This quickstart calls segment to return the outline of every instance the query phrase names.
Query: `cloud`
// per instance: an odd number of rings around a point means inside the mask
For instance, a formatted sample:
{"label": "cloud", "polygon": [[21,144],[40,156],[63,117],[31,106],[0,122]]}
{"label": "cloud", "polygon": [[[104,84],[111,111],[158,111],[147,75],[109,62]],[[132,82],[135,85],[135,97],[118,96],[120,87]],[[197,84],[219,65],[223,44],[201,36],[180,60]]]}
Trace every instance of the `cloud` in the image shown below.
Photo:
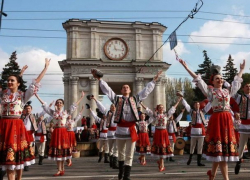
{"label": "cloud", "polygon": [[[245,39],[239,38],[240,37],[249,37],[250,35],[250,29],[248,24],[242,24],[240,23],[244,23],[245,19],[241,18],[235,18],[231,16],[227,16],[226,18],[222,19],[222,21],[209,21],[203,24],[198,31],[195,31],[190,34],[192,38],[188,38],[190,43],[195,42],[217,43],[227,43],[225,44],[209,44],[201,43],[198,45],[205,47],[206,47],[223,50],[227,49],[232,43],[245,43],[250,41]],[[220,37],[238,37],[236,38],[218,38]],[[239,14],[245,14],[241,11],[238,11]],[[196,37],[198,36],[211,36],[209,37]],[[212,36],[218,36],[216,37],[210,37]],[[231,22],[226,22],[226,21],[230,21]],[[237,23],[232,23],[232,22],[236,22]]]}
{"label": "cloud", "polygon": [[8,53],[4,52],[0,47],[0,69],[1,67],[0,71],[2,71],[2,69],[5,65],[6,64],[8,63],[10,55],[9,57]]}
{"label": "cloud", "polygon": [[[163,61],[173,65],[174,64],[178,63],[178,61],[176,61],[176,57],[174,51],[175,50],[170,50],[170,46],[169,42],[167,43],[163,46]],[[178,44],[175,49],[179,57],[180,59],[182,55],[186,53],[190,53],[185,47],[181,40],[178,40]]]}

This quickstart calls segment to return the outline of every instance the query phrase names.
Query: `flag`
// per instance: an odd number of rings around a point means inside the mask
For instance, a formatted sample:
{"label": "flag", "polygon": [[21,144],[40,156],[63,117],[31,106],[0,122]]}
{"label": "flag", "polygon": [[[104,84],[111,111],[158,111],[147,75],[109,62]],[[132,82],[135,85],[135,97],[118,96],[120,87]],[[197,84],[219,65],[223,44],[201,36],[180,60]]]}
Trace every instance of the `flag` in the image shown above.
{"label": "flag", "polygon": [[171,50],[175,48],[177,46],[177,42],[176,31],[174,31],[174,33],[173,31],[169,37],[170,44],[170,48]]}

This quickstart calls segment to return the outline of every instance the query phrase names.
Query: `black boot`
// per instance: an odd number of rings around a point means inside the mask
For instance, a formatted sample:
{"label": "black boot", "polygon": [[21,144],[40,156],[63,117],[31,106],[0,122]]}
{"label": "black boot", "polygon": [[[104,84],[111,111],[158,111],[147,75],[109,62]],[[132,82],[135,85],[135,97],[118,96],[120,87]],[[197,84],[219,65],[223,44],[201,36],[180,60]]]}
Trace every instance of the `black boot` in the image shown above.
{"label": "black boot", "polygon": [[102,152],[99,152],[99,156],[98,163],[100,163],[102,159]]}
{"label": "black boot", "polygon": [[239,173],[241,166],[242,159],[238,159],[240,160],[236,163],[235,170],[235,174],[239,174]]}
{"label": "black boot", "polygon": [[123,168],[124,162],[125,161],[119,161],[119,169],[118,180],[122,180],[124,171],[124,166]]}
{"label": "black boot", "polygon": [[169,159],[170,162],[175,162],[175,161],[171,156]]}
{"label": "black boot", "polygon": [[108,156],[108,153],[105,153],[104,156],[105,160],[104,158],[104,163],[110,163]]}
{"label": "black boot", "polygon": [[39,160],[38,164],[41,165],[43,165],[42,162],[44,158],[44,156],[39,156]]}
{"label": "black boot", "polygon": [[204,166],[206,165],[201,163],[201,159],[202,155],[201,154],[197,154],[197,166]]}
{"label": "black boot", "polygon": [[118,162],[118,158],[114,156],[113,159],[113,161],[112,166],[113,164],[112,168],[115,169],[119,169]]}
{"label": "black boot", "polygon": [[190,153],[189,158],[187,162],[187,165],[191,165],[189,164],[191,163],[193,154],[191,154]]}
{"label": "black boot", "polygon": [[110,166],[112,169],[113,165],[113,155],[111,155],[109,161],[110,159]]}
{"label": "black boot", "polygon": [[25,166],[24,169],[24,171],[29,171],[29,166]]}
{"label": "black boot", "polygon": [[0,168],[0,180],[4,180],[3,179],[6,173],[6,171],[2,171]]}
{"label": "black boot", "polygon": [[131,166],[125,165],[124,168],[124,175],[123,180],[130,180],[130,178]]}

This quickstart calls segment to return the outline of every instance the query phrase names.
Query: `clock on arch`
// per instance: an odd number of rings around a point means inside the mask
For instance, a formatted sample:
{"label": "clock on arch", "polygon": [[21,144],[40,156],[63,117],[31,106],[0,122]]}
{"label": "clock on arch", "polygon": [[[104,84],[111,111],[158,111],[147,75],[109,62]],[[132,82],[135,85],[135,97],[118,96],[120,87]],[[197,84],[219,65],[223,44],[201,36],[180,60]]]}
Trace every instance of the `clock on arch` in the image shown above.
{"label": "clock on arch", "polygon": [[128,51],[128,47],[126,43],[123,39],[119,38],[110,38],[104,45],[104,52],[107,57],[111,60],[123,60],[127,55]]}

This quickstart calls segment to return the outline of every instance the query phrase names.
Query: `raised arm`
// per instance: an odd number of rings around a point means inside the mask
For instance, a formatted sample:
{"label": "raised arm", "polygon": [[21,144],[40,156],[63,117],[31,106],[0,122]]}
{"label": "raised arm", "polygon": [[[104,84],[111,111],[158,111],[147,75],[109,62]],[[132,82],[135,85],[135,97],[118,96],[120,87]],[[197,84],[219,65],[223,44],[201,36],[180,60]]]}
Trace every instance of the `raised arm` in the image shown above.
{"label": "raised arm", "polygon": [[176,108],[180,102],[183,98],[184,97],[179,97],[176,103],[173,107]]}
{"label": "raised arm", "polygon": [[51,116],[53,116],[54,111],[50,108],[52,106],[47,106],[47,105],[36,93],[35,95],[39,101],[42,105],[43,108],[45,112]]}
{"label": "raised arm", "polygon": [[24,65],[20,72],[19,76],[22,77],[23,75],[23,74],[28,67],[26,64],[25,67]]}
{"label": "raised arm", "polygon": [[157,81],[162,72],[162,70],[158,72],[155,76],[152,81],[147,84],[145,88],[144,86],[144,89],[137,94],[138,100],[141,101],[147,98],[148,96],[153,90],[155,86],[155,84]]}
{"label": "raised arm", "polygon": [[84,106],[82,106],[82,108],[78,115],[74,118],[74,121],[77,122],[81,119],[82,114],[84,110]]}
{"label": "raised arm", "polygon": [[237,76],[235,76],[231,86],[230,96],[233,97],[235,97],[237,93],[241,87],[241,83],[243,82],[242,76],[245,66],[245,61],[244,59],[242,64],[240,64],[240,70]]}
{"label": "raised arm", "polygon": [[85,94],[84,91],[82,91],[80,99],[74,104],[77,106],[78,106],[78,105],[81,101],[83,98]]}
{"label": "raised arm", "polygon": [[102,103],[100,101],[96,100],[97,99],[93,96],[90,98],[92,99],[96,102],[97,106],[101,113],[102,113],[106,115],[108,111],[106,107],[104,107]]}
{"label": "raised arm", "polygon": [[95,113],[90,109],[92,108],[89,109],[91,114],[92,115],[96,122],[100,123],[101,119],[102,118],[100,118],[95,114],[97,113]]}
{"label": "raised arm", "polygon": [[185,107],[188,113],[190,113],[191,109],[190,105],[188,104],[184,98],[183,97],[182,102],[183,106]]}
{"label": "raised arm", "polygon": [[184,60],[180,59],[179,61],[182,65],[193,78],[195,79],[199,76],[192,71],[192,69],[191,71]]}
{"label": "raised arm", "polygon": [[45,58],[45,66],[41,73],[39,75],[36,79],[36,83],[39,83],[41,81],[45,74],[49,66],[50,62],[51,59]]}
{"label": "raised arm", "polygon": [[181,119],[185,110],[185,108],[183,108],[182,111],[175,120],[176,123],[178,123]]}
{"label": "raised arm", "polygon": [[237,76],[241,78],[244,70],[245,68],[245,60],[243,60],[243,63],[240,63],[240,70],[238,74],[239,75]]}

